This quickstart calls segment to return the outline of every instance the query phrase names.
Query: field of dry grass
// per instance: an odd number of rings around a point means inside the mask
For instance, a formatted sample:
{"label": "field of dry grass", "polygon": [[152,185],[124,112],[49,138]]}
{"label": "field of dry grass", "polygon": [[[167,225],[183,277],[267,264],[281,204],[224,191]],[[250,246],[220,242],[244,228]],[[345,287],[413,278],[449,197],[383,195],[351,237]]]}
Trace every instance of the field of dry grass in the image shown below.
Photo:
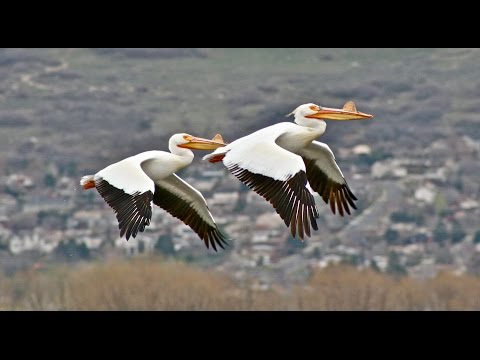
{"label": "field of dry grass", "polygon": [[155,259],[138,259],[126,262],[91,263],[73,267],[57,266],[48,270],[19,272],[12,277],[0,277],[0,309],[5,310],[480,310],[480,278],[476,277],[442,274],[431,280],[421,282],[408,278],[397,279],[368,270],[360,271],[350,267],[336,266],[315,273],[306,284],[288,289],[280,287],[266,291],[252,291],[239,286],[225,274],[202,270],[182,263]]}

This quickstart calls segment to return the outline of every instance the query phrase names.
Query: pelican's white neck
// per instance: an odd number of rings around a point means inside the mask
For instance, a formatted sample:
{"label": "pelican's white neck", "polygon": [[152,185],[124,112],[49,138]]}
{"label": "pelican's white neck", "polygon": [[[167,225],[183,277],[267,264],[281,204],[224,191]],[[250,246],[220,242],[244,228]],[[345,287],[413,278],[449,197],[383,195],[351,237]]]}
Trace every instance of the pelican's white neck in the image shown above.
{"label": "pelican's white neck", "polygon": [[302,126],[318,130],[322,134],[325,132],[326,128],[326,123],[324,120],[320,119],[313,119],[307,118],[302,115],[299,115],[295,114],[295,117],[294,122],[299,125]]}
{"label": "pelican's white neck", "polygon": [[188,165],[189,164],[193,161],[194,155],[194,154],[190,149],[186,148],[182,148],[178,147],[178,143],[174,140],[170,138],[169,145],[169,149],[172,154],[176,155],[184,162]]}

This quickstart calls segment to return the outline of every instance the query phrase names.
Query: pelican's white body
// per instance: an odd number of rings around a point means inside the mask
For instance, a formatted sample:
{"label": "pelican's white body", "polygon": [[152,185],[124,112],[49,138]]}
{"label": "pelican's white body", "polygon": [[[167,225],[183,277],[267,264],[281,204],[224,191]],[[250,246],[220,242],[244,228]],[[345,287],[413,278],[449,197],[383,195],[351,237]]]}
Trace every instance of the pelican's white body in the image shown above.
{"label": "pelican's white body", "polygon": [[189,165],[193,159],[193,153],[187,149],[179,149],[192,154],[190,155],[180,155],[169,153],[162,151],[148,151],[132,156],[110,165],[95,174],[95,179],[100,178],[106,179],[111,185],[123,190],[126,194],[132,194],[136,192],[154,191],[154,183],[155,181],[164,179],[176,172]]}

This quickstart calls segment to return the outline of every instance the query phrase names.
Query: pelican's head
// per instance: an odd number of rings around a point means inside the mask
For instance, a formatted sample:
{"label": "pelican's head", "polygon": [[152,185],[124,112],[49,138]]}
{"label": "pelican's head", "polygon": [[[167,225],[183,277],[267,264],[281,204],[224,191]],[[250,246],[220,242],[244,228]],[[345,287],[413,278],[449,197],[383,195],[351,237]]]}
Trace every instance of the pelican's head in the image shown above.
{"label": "pelican's head", "polygon": [[223,139],[219,133],[211,140],[199,137],[196,137],[189,134],[183,133],[173,135],[170,139],[170,143],[175,146],[182,148],[194,149],[201,150],[214,150],[218,148],[226,145],[223,140]]}
{"label": "pelican's head", "polygon": [[311,103],[301,105],[292,112],[286,116],[294,115],[295,121],[298,125],[307,126],[313,124],[312,120],[308,119],[327,120],[356,120],[373,118],[373,115],[368,114],[357,111],[354,101],[348,101],[342,109],[324,107]]}

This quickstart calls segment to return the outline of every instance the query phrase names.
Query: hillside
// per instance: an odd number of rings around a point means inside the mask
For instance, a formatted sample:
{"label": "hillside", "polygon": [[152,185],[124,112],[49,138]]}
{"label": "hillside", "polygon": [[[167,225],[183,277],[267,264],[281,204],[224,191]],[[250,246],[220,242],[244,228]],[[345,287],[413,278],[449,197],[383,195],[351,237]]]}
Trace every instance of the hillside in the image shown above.
{"label": "hillside", "polygon": [[[478,135],[475,121],[476,101],[480,88],[473,80],[480,76],[476,60],[479,50],[447,49],[165,49],[104,49],[3,49],[0,53],[1,105],[0,124],[2,128],[1,151],[12,151],[31,136],[38,138],[46,154],[72,156],[86,145],[81,155],[98,159],[99,155],[109,161],[125,154],[154,147],[162,148],[165,138],[174,132],[223,132],[227,138],[234,138],[280,120],[298,104],[310,101],[338,107],[348,99],[354,99],[360,108],[376,115],[376,121],[354,124],[330,124],[326,139],[338,146],[350,144],[411,137],[420,146],[445,133],[454,132]],[[119,137],[123,140],[119,150],[117,141]]]}

